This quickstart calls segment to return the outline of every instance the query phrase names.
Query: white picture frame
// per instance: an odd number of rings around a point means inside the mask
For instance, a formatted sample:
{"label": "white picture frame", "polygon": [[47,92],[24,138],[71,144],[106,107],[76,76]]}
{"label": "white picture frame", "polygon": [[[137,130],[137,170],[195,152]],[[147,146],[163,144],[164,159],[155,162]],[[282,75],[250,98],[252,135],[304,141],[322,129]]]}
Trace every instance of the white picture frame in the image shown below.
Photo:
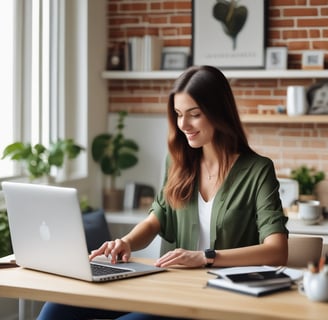
{"label": "white picture frame", "polygon": [[266,69],[269,70],[286,70],[287,68],[288,54],[288,48],[286,47],[267,47],[266,52]]}
{"label": "white picture frame", "polygon": [[324,69],[324,52],[320,50],[308,50],[303,52],[302,57],[302,69],[305,70],[320,70]]}
{"label": "white picture frame", "polygon": [[187,66],[188,61],[188,57],[186,53],[182,52],[163,52],[162,55],[162,59],[161,70],[184,70]]}
{"label": "white picture frame", "polygon": [[[194,65],[210,65],[224,69],[265,69],[265,48],[267,24],[267,18],[268,0],[254,0],[224,1],[222,3],[214,0],[193,0],[192,3],[192,56]],[[227,14],[230,17],[228,23],[222,15],[222,8],[227,9]]]}

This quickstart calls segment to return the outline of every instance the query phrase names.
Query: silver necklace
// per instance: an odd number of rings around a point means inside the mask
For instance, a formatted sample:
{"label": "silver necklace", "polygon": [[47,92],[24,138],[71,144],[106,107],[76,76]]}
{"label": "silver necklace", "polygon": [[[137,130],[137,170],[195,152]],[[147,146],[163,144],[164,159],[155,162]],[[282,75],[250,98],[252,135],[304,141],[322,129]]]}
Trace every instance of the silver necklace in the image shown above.
{"label": "silver necklace", "polygon": [[205,161],[204,160],[204,164],[208,174],[208,180],[211,180],[212,178],[217,176],[217,174],[211,174],[207,166]]}

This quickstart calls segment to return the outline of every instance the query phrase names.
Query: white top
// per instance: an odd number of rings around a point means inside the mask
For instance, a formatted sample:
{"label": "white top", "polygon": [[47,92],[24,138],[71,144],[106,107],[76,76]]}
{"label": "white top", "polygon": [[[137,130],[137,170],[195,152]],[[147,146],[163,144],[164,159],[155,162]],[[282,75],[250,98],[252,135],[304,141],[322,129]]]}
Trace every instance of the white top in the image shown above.
{"label": "white top", "polygon": [[214,197],[210,200],[207,202],[204,200],[199,191],[198,196],[198,209],[199,213],[200,231],[200,236],[198,245],[198,249],[200,250],[204,250],[210,248],[210,229],[211,215],[214,198]]}

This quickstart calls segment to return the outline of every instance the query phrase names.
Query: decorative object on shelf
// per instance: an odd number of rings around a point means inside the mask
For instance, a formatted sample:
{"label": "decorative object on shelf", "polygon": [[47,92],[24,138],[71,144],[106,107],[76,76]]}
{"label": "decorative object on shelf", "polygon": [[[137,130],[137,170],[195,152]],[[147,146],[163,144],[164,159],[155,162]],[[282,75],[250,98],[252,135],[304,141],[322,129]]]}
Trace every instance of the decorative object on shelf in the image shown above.
{"label": "decorative object on shelf", "polygon": [[320,201],[316,200],[310,200],[308,201],[299,201],[298,204],[298,216],[304,224],[309,225],[316,224],[320,222],[323,216],[323,208],[320,204]]}
{"label": "decorative object on shelf", "polygon": [[213,65],[222,68],[264,68],[265,60],[266,16],[267,0],[250,0],[238,1],[216,0],[216,2],[208,0],[193,0],[193,7],[192,11],[193,19],[193,64],[198,65]]}
{"label": "decorative object on shelf", "polygon": [[269,70],[285,70],[287,69],[287,65],[288,49],[287,47],[267,47],[266,50],[266,69]]}
{"label": "decorative object on shelf", "polygon": [[[191,65],[192,64],[190,51],[190,47],[182,46],[167,46],[162,48],[162,53],[161,70],[166,71],[181,71],[185,69]],[[179,75],[180,74],[176,75],[177,76],[172,75],[172,79],[176,79]],[[168,58],[174,58],[174,61],[168,60]]]}
{"label": "decorative object on shelf", "polygon": [[316,84],[308,88],[306,96],[309,107],[308,113],[311,114],[328,114],[328,82],[326,81],[318,84]]}
{"label": "decorative object on shelf", "polygon": [[124,210],[129,209],[127,210],[136,209],[143,209],[147,210],[150,206],[154,200],[155,193],[155,189],[152,186],[144,184],[134,182],[130,182],[125,185],[124,200]]}
{"label": "decorative object on shelf", "polygon": [[279,184],[280,185],[279,189],[279,193],[281,200],[283,208],[286,209],[291,208],[295,203],[298,199],[299,195],[299,187],[298,182],[293,179],[285,178],[278,178]]}
{"label": "decorative object on shelf", "polygon": [[277,114],[284,114],[286,111],[284,106],[282,105],[258,105],[257,108],[258,114],[268,115]]}
{"label": "decorative object on shelf", "polygon": [[93,160],[99,164],[102,172],[105,176],[109,176],[109,180],[104,189],[104,208],[109,211],[119,211],[123,209],[124,190],[117,189],[116,184],[116,178],[121,175],[121,171],[135,166],[138,162],[137,154],[139,150],[139,146],[134,140],[125,138],[123,132],[125,125],[124,120],[127,115],[127,111],[122,111],[119,113],[118,122],[116,128],[116,133],[105,133],[97,135],[93,140],[92,145],[92,154]]}
{"label": "decorative object on shelf", "polygon": [[162,55],[161,69],[164,70],[184,70],[187,66],[188,61],[188,57],[186,53],[182,52],[163,52]]}
{"label": "decorative object on shelf", "polygon": [[38,178],[50,178],[51,170],[53,167],[59,168],[63,167],[66,158],[71,160],[76,158],[84,148],[81,146],[75,143],[73,139],[59,139],[56,141],[50,143],[48,148],[39,143],[32,146],[30,143],[16,142],[11,144],[6,147],[3,152],[2,159],[6,158],[23,163],[28,173],[31,180],[34,180]]}
{"label": "decorative object on shelf", "polygon": [[106,70],[125,70],[126,68],[126,63],[125,54],[126,46],[125,42],[114,42],[109,44],[107,57],[107,61]]}
{"label": "decorative object on shelf", "polygon": [[307,70],[323,70],[324,68],[324,51],[318,50],[308,50],[302,53],[302,69]]}
{"label": "decorative object on shelf", "polygon": [[291,171],[291,178],[297,181],[299,185],[299,200],[301,201],[316,200],[315,189],[319,182],[325,179],[325,173],[322,171],[317,171],[314,167],[310,167],[303,165]]}
{"label": "decorative object on shelf", "polygon": [[288,86],[287,89],[287,104],[286,108],[288,117],[289,116],[296,116],[303,115],[307,113],[308,107],[306,97],[306,88],[303,86]]}

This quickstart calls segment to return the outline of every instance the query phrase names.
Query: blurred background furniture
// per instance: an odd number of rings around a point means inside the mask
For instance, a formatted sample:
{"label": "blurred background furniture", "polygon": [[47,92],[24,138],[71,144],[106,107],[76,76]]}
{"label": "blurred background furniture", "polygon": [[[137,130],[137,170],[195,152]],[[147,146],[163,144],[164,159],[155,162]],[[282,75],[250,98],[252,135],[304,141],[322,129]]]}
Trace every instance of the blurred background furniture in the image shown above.
{"label": "blurred background furniture", "polygon": [[88,251],[89,252],[100,247],[105,241],[111,240],[111,236],[105,216],[104,211],[101,209],[97,210],[82,214],[85,232]]}
{"label": "blurred background furniture", "polygon": [[323,238],[316,236],[290,236],[288,240],[288,259],[287,266],[294,268],[306,268],[309,262],[319,262],[320,258],[322,254],[323,242]]}

